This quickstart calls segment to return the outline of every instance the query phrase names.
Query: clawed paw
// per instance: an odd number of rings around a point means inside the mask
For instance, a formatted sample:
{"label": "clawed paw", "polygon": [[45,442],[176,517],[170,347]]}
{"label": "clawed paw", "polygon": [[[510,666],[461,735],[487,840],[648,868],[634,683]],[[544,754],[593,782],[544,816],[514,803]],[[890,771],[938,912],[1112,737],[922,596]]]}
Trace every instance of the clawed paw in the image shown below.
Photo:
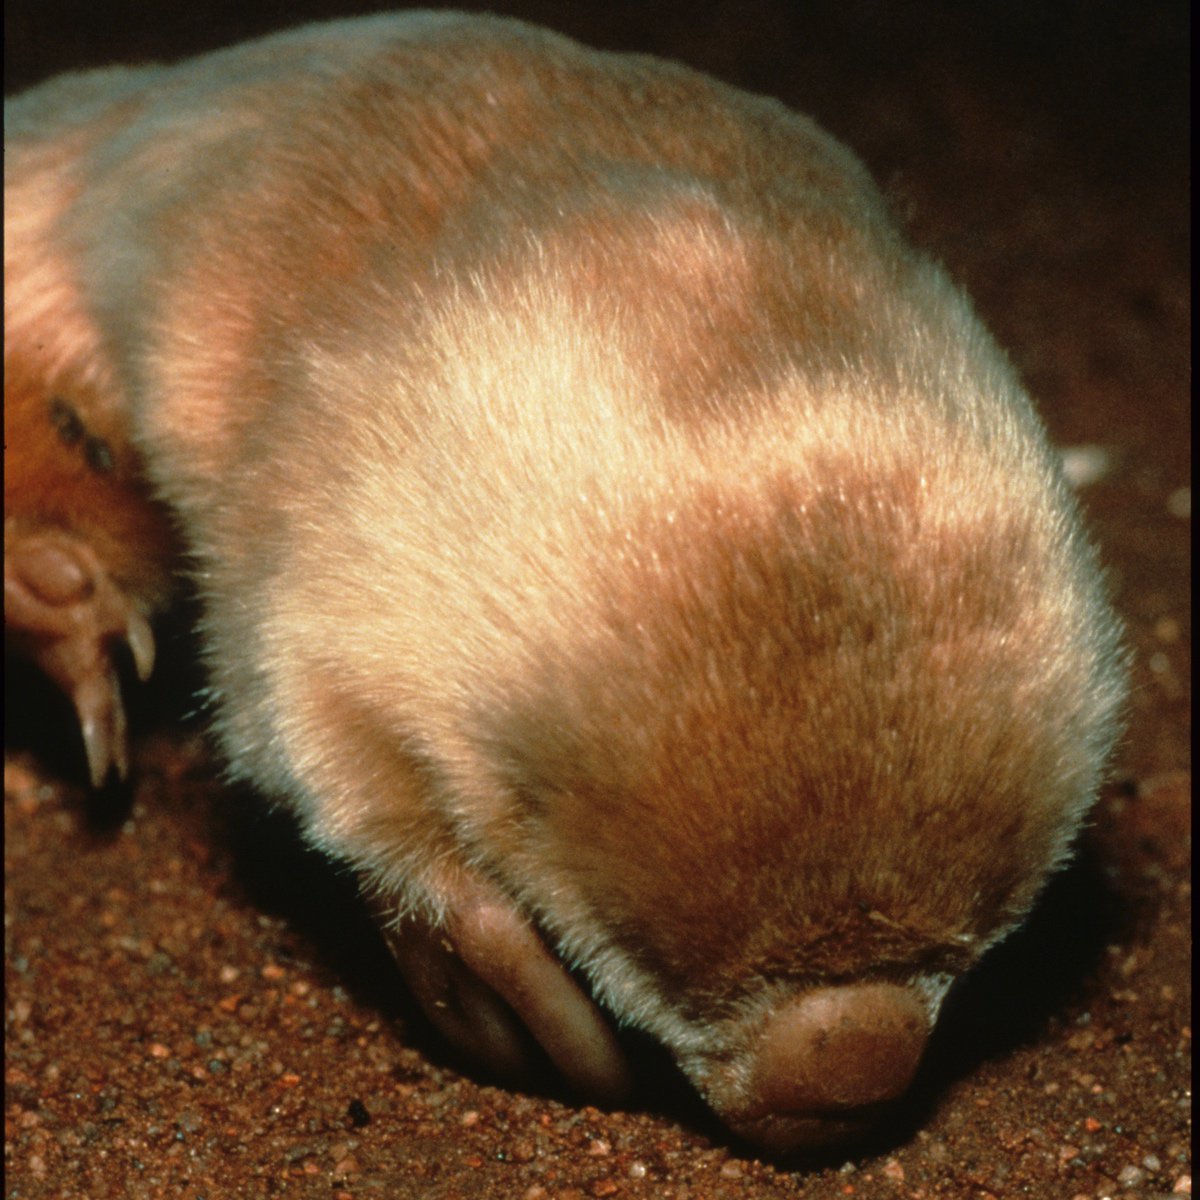
{"label": "clawed paw", "polygon": [[58,529],[21,530],[12,522],[5,522],[5,599],[7,636],[69,696],[79,718],[92,784],[98,787],[113,768],[124,779],[128,769],[126,718],[115,661],[116,648],[122,641],[129,647],[138,677],[147,680],[154,666],[155,642],[148,619],[134,601],[115,584],[91,547],[78,537]]}
{"label": "clawed paw", "polygon": [[456,1048],[505,1079],[520,1082],[536,1073],[530,1047],[530,1036],[570,1085],[585,1098],[611,1104],[628,1095],[632,1083],[627,1060],[605,1016],[554,956],[512,900],[487,881],[463,873],[446,893],[445,921],[436,927],[413,917],[389,922],[385,905],[378,906],[383,930],[408,986],[432,1023]]}

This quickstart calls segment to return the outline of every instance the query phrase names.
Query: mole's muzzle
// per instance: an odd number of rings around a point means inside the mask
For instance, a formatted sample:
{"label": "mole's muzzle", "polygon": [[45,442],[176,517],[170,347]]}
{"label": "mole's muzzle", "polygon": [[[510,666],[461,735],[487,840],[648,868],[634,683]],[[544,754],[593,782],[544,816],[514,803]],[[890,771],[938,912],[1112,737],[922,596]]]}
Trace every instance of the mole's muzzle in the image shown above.
{"label": "mole's muzzle", "polygon": [[709,1103],[733,1131],[774,1153],[843,1141],[864,1133],[910,1085],[929,1038],[930,1020],[926,1006],[912,990],[895,984],[867,983],[822,988],[803,995],[769,1013],[748,1054],[706,1077],[702,1088]]}

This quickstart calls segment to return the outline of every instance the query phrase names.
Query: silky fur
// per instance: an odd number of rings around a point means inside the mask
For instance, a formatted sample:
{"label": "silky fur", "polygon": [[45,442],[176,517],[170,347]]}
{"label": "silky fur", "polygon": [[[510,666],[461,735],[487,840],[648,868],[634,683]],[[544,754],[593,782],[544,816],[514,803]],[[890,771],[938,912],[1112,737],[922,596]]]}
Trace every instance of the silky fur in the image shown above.
{"label": "silky fur", "polygon": [[723,1113],[744,1110],[753,1030],[780,997],[821,982],[876,978],[911,984],[935,1013],[947,985],[1020,920],[1068,848],[1095,794],[1123,690],[1117,627],[1055,459],[1015,374],[944,273],[901,241],[860,163],[808,120],[672,65],[597,53],[508,20],[413,13],[310,28],[175,67],[98,73],[45,85],[10,107],[8,165],[19,216],[5,236],[16,353],[28,351],[29,330],[60,329],[54,361],[96,383],[182,527],[200,595],[217,728],[234,770],[293,807],[313,842],[359,868],[394,908],[438,920],[448,880],[464,868],[484,873],[516,901],[619,1019],[660,1035]]}

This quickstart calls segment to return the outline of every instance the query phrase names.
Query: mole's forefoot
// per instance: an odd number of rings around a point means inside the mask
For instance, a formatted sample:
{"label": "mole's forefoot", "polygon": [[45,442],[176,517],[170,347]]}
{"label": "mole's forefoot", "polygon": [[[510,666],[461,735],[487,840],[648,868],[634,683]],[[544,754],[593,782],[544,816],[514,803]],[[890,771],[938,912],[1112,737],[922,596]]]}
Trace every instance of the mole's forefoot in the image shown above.
{"label": "mole's forefoot", "polygon": [[59,529],[23,530],[10,520],[5,528],[5,599],[7,636],[71,699],[79,719],[92,784],[99,787],[112,768],[123,778],[128,768],[126,717],[114,658],[119,642],[128,644],[139,679],[148,679],[154,665],[155,643],[149,621],[134,601],[113,581],[92,548],[77,536]]}
{"label": "mole's forefoot", "polygon": [[437,928],[412,917],[393,924],[381,913],[385,935],[409,987],[434,1026],[459,1050],[509,1081],[529,1080],[536,1072],[535,1042],[574,1089],[588,1099],[611,1104],[628,1095],[632,1082],[626,1059],[606,1018],[551,952],[513,902],[490,883],[463,873],[448,893],[445,922]]}

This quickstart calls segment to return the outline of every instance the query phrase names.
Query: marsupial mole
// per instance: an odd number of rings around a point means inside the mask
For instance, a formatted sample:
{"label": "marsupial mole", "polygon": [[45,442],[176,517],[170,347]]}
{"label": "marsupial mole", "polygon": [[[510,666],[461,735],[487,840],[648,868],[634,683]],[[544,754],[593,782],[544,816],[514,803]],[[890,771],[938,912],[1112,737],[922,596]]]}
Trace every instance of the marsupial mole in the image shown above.
{"label": "marsupial mole", "polygon": [[1112,742],[1124,685],[1119,630],[1054,453],[1012,368],[944,272],[904,242],[860,162],[804,116],[649,57],[603,54],[509,19],[411,12],[308,27],[173,66],[95,71],[53,79],[9,103],[6,118],[6,583],[10,637],[75,699],[95,780],[126,763],[124,715],[112,657],[125,639],[144,675],[154,659],[150,621],[185,572],[198,589],[216,735],[234,771],[292,810],[311,842],[357,869],[416,997],[450,1039],[500,1071],[520,1072],[531,1037],[585,1096],[621,1095],[629,1070],[611,1023],[655,1035],[729,1128],[773,1151],[854,1135],[907,1090],[948,987],[1023,918],[1087,813]]}

